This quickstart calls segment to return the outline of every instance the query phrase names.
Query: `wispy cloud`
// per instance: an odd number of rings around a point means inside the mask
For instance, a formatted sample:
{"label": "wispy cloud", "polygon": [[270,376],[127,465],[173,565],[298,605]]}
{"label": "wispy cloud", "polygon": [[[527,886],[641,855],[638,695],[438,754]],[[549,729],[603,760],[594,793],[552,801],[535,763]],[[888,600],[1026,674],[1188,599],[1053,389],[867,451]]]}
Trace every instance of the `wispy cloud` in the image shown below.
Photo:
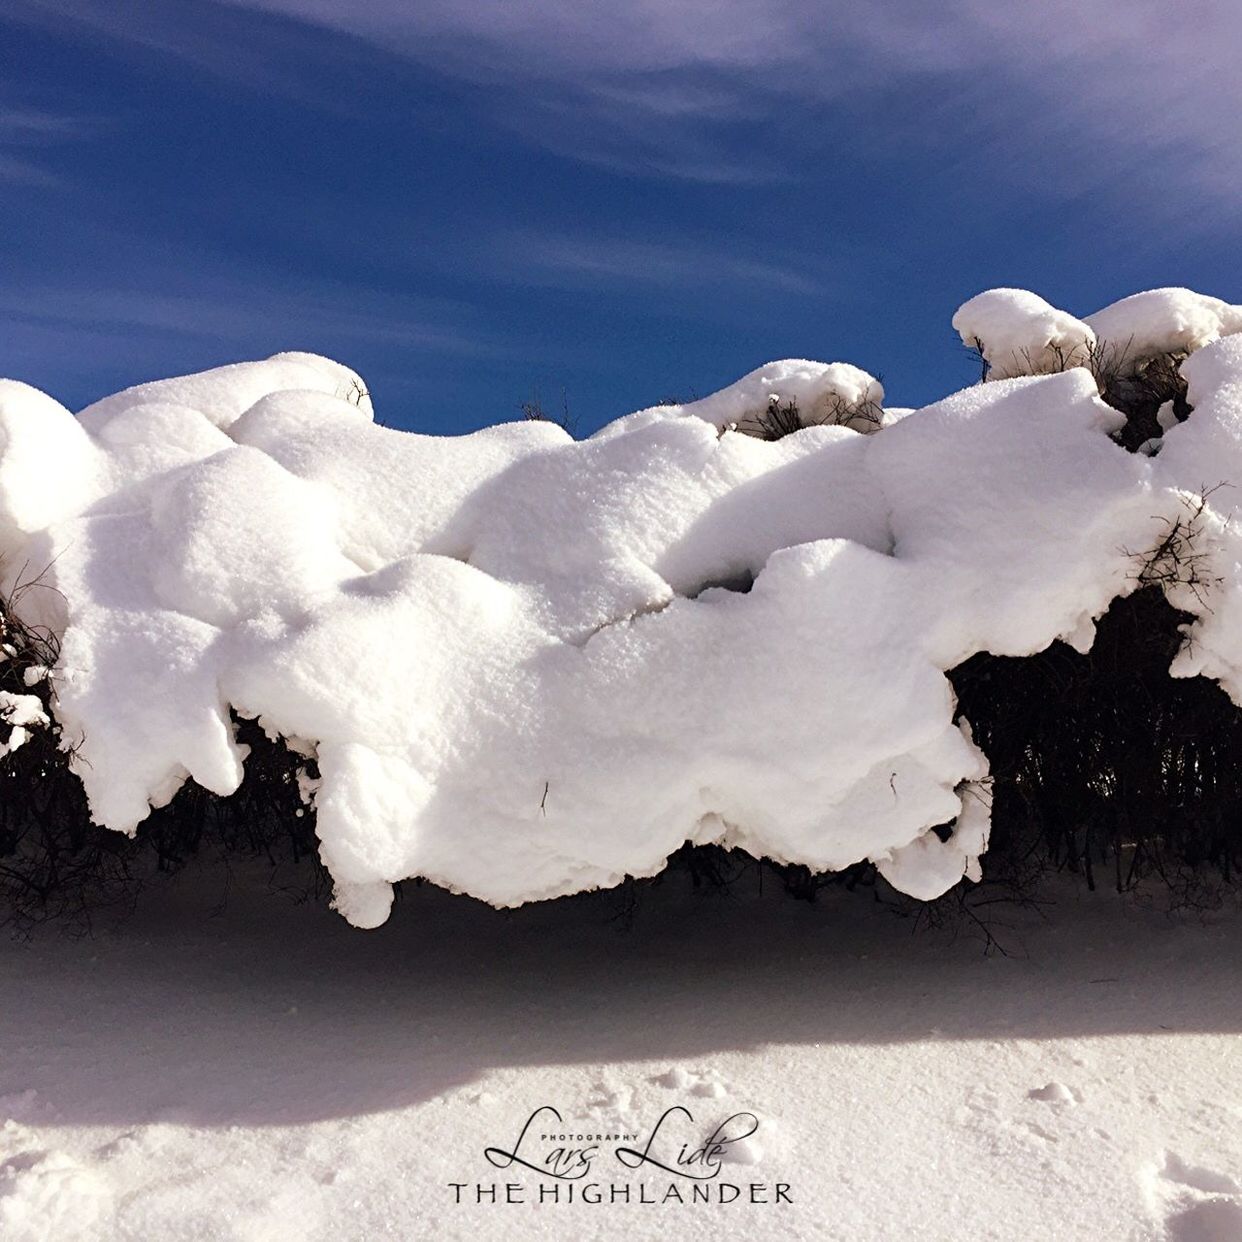
{"label": "wispy cloud", "polygon": [[674,79],[664,74],[639,73],[624,79],[546,80],[502,83],[489,88],[511,98],[511,106],[496,108],[492,121],[527,143],[579,162],[625,174],[726,186],[769,185],[796,179],[779,147],[738,141],[740,131],[765,125],[779,102],[759,84],[742,91],[736,81],[722,80],[718,74],[688,71]]}
{"label": "wispy cloud", "polygon": [[809,277],[805,265],[783,264],[689,242],[663,242],[607,236],[541,234],[526,232],[499,236],[495,242],[498,268],[526,282],[562,287],[599,287],[602,283],[643,288],[682,288],[693,292],[738,285],[806,295],[823,293],[823,285]]}
{"label": "wispy cloud", "polygon": [[21,187],[44,188],[53,188],[64,184],[61,178],[32,161],[12,156],[0,151],[0,183]]}
{"label": "wispy cloud", "polygon": [[[1174,11],[1165,0],[1044,0],[1037,4],[998,3],[994,0],[871,0],[826,6],[815,0],[577,0],[422,0],[377,0],[348,6],[333,0],[228,0],[356,35],[467,80],[524,85],[534,102],[524,113],[523,135],[566,155],[628,171],[702,180],[738,181],[797,175],[797,167],[775,153],[742,161],[731,129],[740,120],[778,126],[791,107],[848,98],[864,110],[868,96],[956,90],[965,107],[949,121],[972,136],[979,154],[1009,168],[1017,179],[1055,187],[1062,162],[1074,190],[1105,183],[1118,163],[1148,168],[1155,152],[1168,174],[1232,199],[1242,163],[1236,118],[1242,105],[1242,79],[1235,67],[1242,36],[1242,7],[1233,0],[1188,0]],[[941,141],[931,129],[912,140]]]}
{"label": "wispy cloud", "polygon": [[98,123],[83,117],[60,114],[32,108],[6,106],[0,103],[0,183],[35,188],[50,188],[64,185],[63,180],[40,162],[39,155],[44,149],[57,144],[84,139]]}
{"label": "wispy cloud", "polygon": [[25,380],[75,408],[132,383],[288,350],[307,350],[339,358],[359,368],[382,401],[385,418],[450,431],[473,419],[479,426],[506,413],[481,404],[476,415],[451,396],[462,374],[511,367],[528,352],[489,329],[450,320],[444,310],[426,319],[407,300],[377,296],[374,291],[320,283],[299,288],[273,289],[215,276],[194,281],[165,271],[131,287],[89,281],[39,284],[0,281],[0,375]]}
{"label": "wispy cloud", "polygon": [[326,339],[400,345],[418,352],[489,357],[505,352],[504,346],[484,334],[452,329],[409,315],[409,307],[365,291],[325,286],[282,291],[217,280],[178,290],[170,277],[171,290],[153,283],[141,288],[0,284],[0,317],[14,323],[52,327],[68,326],[102,332],[142,332],[148,335],[214,340],[230,345],[267,341],[271,348],[309,348]]}
{"label": "wispy cloud", "polygon": [[[342,34],[342,56],[369,41],[377,56],[396,57],[472,86],[471,106],[524,139],[569,158],[631,174],[726,184],[795,180],[822,151],[830,125],[825,108],[844,100],[861,123],[853,133],[834,133],[836,150],[899,142],[937,148],[952,136],[997,172],[1054,194],[1116,189],[1118,175],[1152,177],[1157,156],[1162,185],[1141,187],[1147,207],[1176,186],[1207,192],[1218,205],[1233,200],[1242,162],[1236,119],[1242,102],[1236,50],[1242,45],[1242,7],[1233,0],[1186,0],[1174,11],[1165,0],[1045,0],[1033,5],[992,0],[866,0],[825,6],[817,0],[445,0],[366,0],[188,0],[171,7],[128,0],[27,0],[24,19],[82,23],[100,33],[276,89],[295,89],[298,73],[281,56],[299,30],[324,29]],[[240,39],[235,19],[247,12],[285,21],[284,29],[254,40]],[[902,125],[876,125],[868,109],[895,100],[907,103]]]}
{"label": "wispy cloud", "polygon": [[80,137],[87,131],[88,123],[83,118],[53,113],[36,109],[0,106],[0,142],[35,144]]}

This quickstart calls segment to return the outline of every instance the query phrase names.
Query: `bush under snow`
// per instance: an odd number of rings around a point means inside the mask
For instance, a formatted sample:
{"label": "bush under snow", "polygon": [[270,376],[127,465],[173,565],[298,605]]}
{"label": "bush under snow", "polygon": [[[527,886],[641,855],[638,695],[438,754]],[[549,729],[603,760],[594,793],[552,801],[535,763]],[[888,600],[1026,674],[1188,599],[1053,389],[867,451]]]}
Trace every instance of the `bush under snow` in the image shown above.
{"label": "bush under snow", "polygon": [[[880,384],[846,363],[775,362],[705,400],[630,414],[581,443],[548,422],[520,422],[448,439],[377,426],[363,382],[344,366],[299,353],[130,388],[75,415],[23,383],[0,381],[0,546],[9,592],[28,566],[46,567],[42,589],[21,594],[22,619],[59,637],[50,704],[97,824],[130,834],[189,779],[222,796],[240,785],[247,757],[233,720],[245,716],[318,764],[306,788],[338,909],[359,927],[386,919],[394,882],[416,875],[504,906],[656,873],[682,842],[719,843],[822,872],[870,858],[897,889],[927,899],[978,873],[988,838],[987,760],[956,715],[948,671],[976,653],[1031,655],[1060,638],[1085,651],[1108,604],[1140,586],[1142,558],[1191,498],[1242,474],[1242,335],[1242,309],[1178,289],[1138,295],[1080,322],[1030,294],[998,289],[967,302],[953,322],[999,377],[900,418],[882,414]],[[1198,581],[1162,580],[1171,603],[1197,619],[1174,674],[1206,673],[1242,704],[1242,550],[1227,489],[1207,495],[1195,533]],[[1127,357],[1186,354],[1188,421],[1163,417],[1158,455],[1128,454],[1115,440],[1126,419],[1103,400],[1091,362],[1104,342],[1125,339]],[[762,438],[766,411],[794,407],[804,427],[776,441]],[[0,702],[5,728],[40,727],[33,706]]]}

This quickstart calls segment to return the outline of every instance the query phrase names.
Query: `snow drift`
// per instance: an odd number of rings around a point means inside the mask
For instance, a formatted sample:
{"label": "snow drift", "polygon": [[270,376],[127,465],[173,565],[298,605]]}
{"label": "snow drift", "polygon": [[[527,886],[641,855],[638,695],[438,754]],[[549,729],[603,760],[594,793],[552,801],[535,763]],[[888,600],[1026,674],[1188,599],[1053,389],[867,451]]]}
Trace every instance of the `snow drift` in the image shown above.
{"label": "snow drift", "polygon": [[[896,888],[927,899],[978,873],[988,836],[987,762],[956,713],[947,671],[976,652],[1030,655],[1060,637],[1084,650],[1110,601],[1135,589],[1144,559],[1187,500],[1242,475],[1242,336],[1242,309],[1180,289],[1141,294],[1080,321],[1021,291],[994,290],[965,304],[954,323],[1001,377],[903,417],[883,412],[879,382],[846,363],[775,362],[699,403],[640,410],[579,443],[551,423],[521,422],[447,439],[377,426],[362,379],[330,360],[297,353],[135,387],[74,414],[22,383],[0,381],[0,548],[9,592],[34,570],[49,589],[21,592],[23,618],[52,626],[62,641],[52,706],[98,824],[130,834],[189,778],[221,796],[238,788],[246,759],[229,714],[251,717],[318,763],[305,788],[340,912],[360,927],[386,919],[395,882],[415,875],[505,906],[654,874],[682,842],[717,843],[827,871],[870,858]],[[1195,553],[1213,572],[1164,578],[1172,603],[1199,618],[1174,674],[1214,676],[1242,704],[1242,554],[1226,488],[1209,495]],[[1196,353],[1184,365],[1191,415],[1138,455],[1114,442],[1126,418],[1104,402],[1090,364],[1104,342],[1125,342],[1125,356]],[[783,402],[809,425],[772,443],[752,433]],[[0,714],[14,732],[40,726],[32,705],[4,702]]]}

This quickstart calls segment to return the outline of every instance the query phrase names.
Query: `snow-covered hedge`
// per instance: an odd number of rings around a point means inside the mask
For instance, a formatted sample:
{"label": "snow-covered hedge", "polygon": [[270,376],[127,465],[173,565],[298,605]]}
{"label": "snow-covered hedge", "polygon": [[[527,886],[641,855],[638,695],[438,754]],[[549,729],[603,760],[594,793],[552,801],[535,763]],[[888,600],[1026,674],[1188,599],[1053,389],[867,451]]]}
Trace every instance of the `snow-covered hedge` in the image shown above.
{"label": "snow-covered hedge", "polygon": [[[956,713],[949,671],[979,652],[1027,656],[1060,639],[1082,652],[1111,601],[1137,590],[1189,500],[1199,511],[1194,533],[1157,578],[1172,604],[1194,619],[1173,675],[1206,674],[1242,704],[1242,555],[1228,483],[1242,479],[1242,335],[1242,309],[1180,289],[1144,293],[1080,321],[1021,291],[995,290],[967,302],[953,322],[997,376],[919,411],[884,411],[881,385],[847,363],[775,362],[703,401],[632,413],[579,443],[553,424],[527,421],[442,439],[377,426],[362,379],[327,359],[296,353],[135,387],[74,414],[25,384],[0,381],[0,546],[8,594],[35,566],[43,588],[20,593],[19,617],[54,634],[62,649],[45,698],[98,824],[130,835],[188,780],[223,797],[240,787],[248,755],[234,722],[245,717],[309,762],[302,786],[341,913],[360,927],[384,922],[395,882],[416,875],[504,906],[655,874],[682,842],[717,843],[824,872],[870,858],[897,889],[927,899],[978,873],[989,834],[988,760]],[[1141,454],[1124,451],[1127,416],[1101,398],[1163,359],[1176,391],[1156,390]],[[4,702],[13,731],[28,705]]]}

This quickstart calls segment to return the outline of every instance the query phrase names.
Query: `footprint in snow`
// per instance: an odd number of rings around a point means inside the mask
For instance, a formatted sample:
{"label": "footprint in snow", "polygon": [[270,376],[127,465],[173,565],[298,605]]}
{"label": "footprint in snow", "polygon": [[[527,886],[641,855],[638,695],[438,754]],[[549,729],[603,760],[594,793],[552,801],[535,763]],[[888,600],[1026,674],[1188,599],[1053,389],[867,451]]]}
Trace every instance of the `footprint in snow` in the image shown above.
{"label": "footprint in snow", "polygon": [[1203,1166],[1188,1163],[1175,1153],[1166,1151],[1160,1175],[1166,1181],[1185,1186],[1204,1193],[1234,1195],[1242,1194],[1242,1187],[1234,1177]]}
{"label": "footprint in snow", "polygon": [[663,1074],[652,1077],[648,1081],[663,1088],[688,1093],[699,1098],[720,1099],[728,1093],[727,1087],[713,1071],[701,1072],[689,1071],[681,1067],[674,1067]]}
{"label": "footprint in snow", "polygon": [[1242,1236],[1242,1187],[1234,1176],[1205,1166],[1189,1162],[1173,1152],[1165,1152],[1162,1166],[1149,1169],[1150,1191],[1157,1214],[1162,1218],[1166,1242],[1237,1242]]}
{"label": "footprint in snow", "polygon": [[618,1118],[629,1111],[632,1099],[632,1090],[627,1087],[610,1089],[606,1083],[596,1082],[591,1089],[598,1094],[587,1102],[584,1119],[595,1120],[601,1117]]}
{"label": "footprint in snow", "polygon": [[1236,1199],[1219,1197],[1199,1201],[1178,1210],[1166,1218],[1166,1238],[1171,1242],[1237,1242],[1242,1236],[1242,1205]]}
{"label": "footprint in snow", "polygon": [[966,1108],[981,1113],[995,1113],[1000,1107],[1000,1097],[990,1090],[981,1090],[976,1088],[972,1090],[966,1102]]}

